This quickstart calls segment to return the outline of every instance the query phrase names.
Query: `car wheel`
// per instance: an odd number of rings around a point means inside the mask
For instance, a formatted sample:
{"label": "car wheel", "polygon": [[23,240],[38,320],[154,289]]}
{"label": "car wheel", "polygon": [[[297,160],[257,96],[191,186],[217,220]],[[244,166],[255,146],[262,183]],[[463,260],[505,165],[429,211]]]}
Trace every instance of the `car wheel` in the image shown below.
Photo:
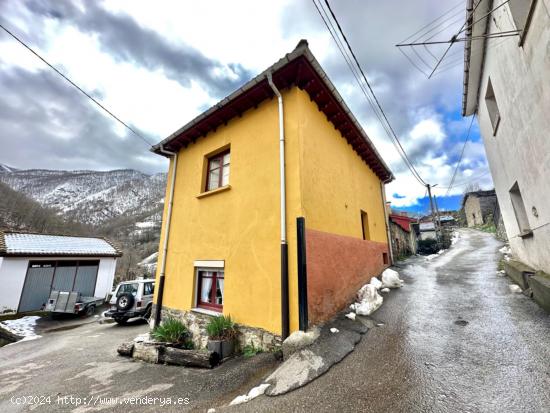
{"label": "car wheel", "polygon": [[134,296],[130,293],[123,293],[117,298],[116,305],[118,310],[121,311],[127,311],[132,308],[133,305],[135,300],[134,301]]}
{"label": "car wheel", "polygon": [[96,310],[95,305],[91,305],[87,307],[85,311],[85,317],[90,317],[94,315]]}
{"label": "car wheel", "polygon": [[117,317],[113,319],[115,320],[115,322],[120,325],[126,325],[129,319],[128,317]]}
{"label": "car wheel", "polygon": [[143,316],[144,319],[148,321],[150,319],[152,311],[152,307],[153,306],[149,305],[146,310]]}

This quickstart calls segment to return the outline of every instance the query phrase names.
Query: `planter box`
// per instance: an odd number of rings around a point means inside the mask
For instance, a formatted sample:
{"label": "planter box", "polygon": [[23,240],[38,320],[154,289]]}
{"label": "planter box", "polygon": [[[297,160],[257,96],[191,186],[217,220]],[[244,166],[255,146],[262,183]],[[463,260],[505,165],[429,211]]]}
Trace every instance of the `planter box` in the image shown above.
{"label": "planter box", "polygon": [[235,350],[235,340],[209,340],[207,346],[208,350],[217,353],[222,360],[233,355]]}

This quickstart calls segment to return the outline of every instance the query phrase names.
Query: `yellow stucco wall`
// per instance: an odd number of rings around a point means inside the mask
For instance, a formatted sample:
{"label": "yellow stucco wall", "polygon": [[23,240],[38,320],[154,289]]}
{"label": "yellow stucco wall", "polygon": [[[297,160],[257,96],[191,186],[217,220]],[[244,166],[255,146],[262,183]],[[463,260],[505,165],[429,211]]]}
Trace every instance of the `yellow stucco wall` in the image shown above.
{"label": "yellow stucco wall", "polygon": [[388,243],[384,205],[381,189],[381,182],[374,172],[370,169],[342,136],[318,109],[315,103],[310,100],[306,92],[298,91],[302,116],[300,116],[301,164],[301,181],[303,206],[307,228],[342,235],[362,238],[361,210],[367,213],[369,226],[370,240]]}
{"label": "yellow stucco wall", "polygon": [[[278,109],[276,98],[248,111],[189,146],[179,151],[171,229],[169,239],[163,305],[175,309],[188,310],[194,307],[196,284],[193,260],[225,260],[224,314],[230,314],[236,322],[265,329],[281,334],[279,164]],[[305,92],[293,87],[283,92],[286,134],[287,234],[288,249],[290,332],[298,329],[296,218],[305,215],[307,228],[362,238],[360,209],[368,213],[372,240],[386,242],[384,208],[378,179],[327,120]],[[230,190],[200,198],[205,156],[227,145],[231,147]],[[167,219],[165,206],[162,233]],[[169,179],[173,167],[171,161]]]}
{"label": "yellow stucco wall", "polygon": [[[236,322],[265,329],[281,334],[280,257],[279,139],[277,100],[264,101],[257,109],[252,109],[189,146],[179,151],[171,228],[168,247],[163,306],[183,310],[195,307],[196,276],[194,266],[194,260],[225,260],[224,314],[230,314]],[[287,202],[289,245],[289,262],[296,263],[295,220],[300,204],[298,182],[298,144],[295,113],[292,109],[293,99],[285,94],[285,108],[287,112]],[[205,155],[230,144],[231,155],[230,182],[231,189],[200,198]],[[290,283],[296,284],[296,268],[289,267]],[[166,213],[165,206],[162,235],[165,231]],[[171,161],[170,174],[173,166]]]}

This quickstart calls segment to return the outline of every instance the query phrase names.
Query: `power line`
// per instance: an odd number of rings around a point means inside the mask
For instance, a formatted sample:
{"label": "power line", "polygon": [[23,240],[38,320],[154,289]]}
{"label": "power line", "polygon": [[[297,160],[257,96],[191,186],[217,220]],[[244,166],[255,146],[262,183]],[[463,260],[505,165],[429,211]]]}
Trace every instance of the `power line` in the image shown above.
{"label": "power line", "polygon": [[390,140],[402,158],[408,168],[410,168],[408,159],[404,158],[399,147],[392,137],[391,132],[381,116],[378,112],[374,103],[363,83],[360,79],[359,71],[354,66],[351,58],[346,51],[344,46],[325,9],[319,4],[318,6],[314,0],[313,2],[326,27],[347,64],[358,85],[368,102],[383,128],[390,138]]}
{"label": "power line", "polygon": [[88,98],[98,106],[104,111],[138,137],[149,146],[153,146],[148,140],[127,124],[119,118],[113,113],[98,101],[81,88],[75,83],[51,64],[44,58],[19,38],[13,33],[0,23],[0,28],[4,30],[4,31],[28,50],[54,71]]}
{"label": "power line", "polygon": [[470,123],[464,143],[462,149],[460,156],[457,163],[445,196],[447,196],[452,188],[455,180],[456,175],[463,157],[468,140],[469,140],[470,134],[475,116],[475,114],[474,114],[471,119]]}
{"label": "power line", "polygon": [[331,8],[328,0],[325,0],[325,3],[338,28],[338,29],[360,72],[364,81],[368,88],[375,102],[391,133],[391,134],[401,150],[400,153],[411,172],[422,185],[426,185],[426,182],[422,179],[407,155],[399,139],[387,117],[367,78],[346,36],[345,35],[339,22]]}

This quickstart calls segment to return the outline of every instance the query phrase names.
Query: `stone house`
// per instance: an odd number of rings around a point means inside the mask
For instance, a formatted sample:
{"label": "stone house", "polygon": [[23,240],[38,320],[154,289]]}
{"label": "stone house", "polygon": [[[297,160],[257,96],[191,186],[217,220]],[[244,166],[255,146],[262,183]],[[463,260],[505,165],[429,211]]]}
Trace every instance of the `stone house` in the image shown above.
{"label": "stone house", "polygon": [[485,224],[492,220],[498,203],[495,190],[468,192],[463,196],[462,205],[466,219],[468,228]]}
{"label": "stone house", "polygon": [[408,256],[417,253],[417,237],[413,227],[413,225],[417,220],[406,215],[406,213],[393,213],[389,215],[391,241],[393,257],[395,258]]}
{"label": "stone house", "polygon": [[153,147],[153,152],[169,158],[170,163],[155,289],[155,324],[166,314],[182,317],[196,333],[203,333],[205,320],[221,314],[230,315],[238,324],[245,339],[257,340],[255,344],[269,348],[275,338],[284,338],[291,333],[328,319],[348,305],[359,288],[390,265],[389,232],[385,204],[384,186],[393,179],[393,175],[309,49],[306,41],[301,41],[296,49],[214,106]]}
{"label": "stone house", "polygon": [[[463,105],[462,112],[463,116],[477,115],[503,221],[514,257],[535,270],[550,274],[550,166],[550,61],[549,57],[550,31],[550,0],[496,0],[492,1],[482,0],[467,18],[465,50]],[[536,288],[545,283],[550,294],[550,278],[536,276],[533,291],[537,300]],[[507,31],[509,37],[487,38],[491,34],[496,35]],[[467,10],[474,9],[474,0],[468,0]]]}

